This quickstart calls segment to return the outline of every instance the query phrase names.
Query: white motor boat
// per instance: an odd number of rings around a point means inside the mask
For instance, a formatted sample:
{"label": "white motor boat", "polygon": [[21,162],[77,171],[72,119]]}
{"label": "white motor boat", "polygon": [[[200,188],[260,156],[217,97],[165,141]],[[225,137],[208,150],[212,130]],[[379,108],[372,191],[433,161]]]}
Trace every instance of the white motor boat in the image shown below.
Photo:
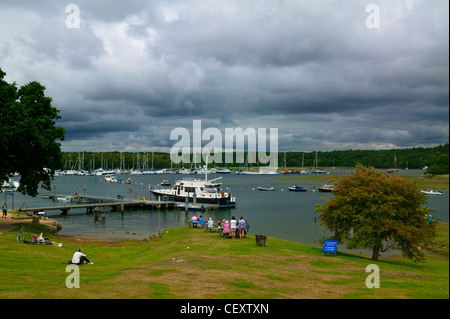
{"label": "white motor boat", "polygon": [[182,180],[178,180],[172,188],[156,188],[150,187],[150,192],[157,196],[166,197],[170,200],[181,202],[185,202],[186,198],[190,203],[194,203],[194,197],[197,204],[214,204],[220,207],[235,207],[236,203],[236,198],[231,195],[231,191],[225,192],[221,190],[215,180],[208,181],[204,179],[196,178],[192,179],[184,178]]}
{"label": "white motor boat", "polygon": [[443,195],[444,193],[442,191],[434,190],[421,190],[421,192],[427,195]]}

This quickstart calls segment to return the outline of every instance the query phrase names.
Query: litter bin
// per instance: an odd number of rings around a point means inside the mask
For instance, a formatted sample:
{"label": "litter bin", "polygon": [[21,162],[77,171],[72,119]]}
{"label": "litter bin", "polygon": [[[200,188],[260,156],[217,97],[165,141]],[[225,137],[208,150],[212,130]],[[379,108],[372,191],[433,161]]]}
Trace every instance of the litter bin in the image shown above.
{"label": "litter bin", "polygon": [[256,240],[256,244],[260,246],[265,246],[266,240],[266,236],[264,235],[255,235]]}

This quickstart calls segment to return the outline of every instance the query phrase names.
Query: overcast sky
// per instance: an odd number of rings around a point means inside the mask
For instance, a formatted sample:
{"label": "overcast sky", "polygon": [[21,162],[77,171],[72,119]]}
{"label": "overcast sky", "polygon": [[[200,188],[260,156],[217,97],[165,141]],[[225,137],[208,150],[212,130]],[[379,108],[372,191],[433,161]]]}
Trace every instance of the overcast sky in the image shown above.
{"label": "overcast sky", "polygon": [[[278,150],[299,150],[385,149],[436,145],[448,142],[449,126],[449,6],[448,0],[392,1],[231,0],[127,1],[41,1],[0,0],[0,67],[7,73],[6,80],[22,85],[35,80],[46,86],[46,95],[53,97],[53,105],[61,110],[62,119],[56,123],[66,128],[66,138],[62,145],[63,151],[168,151],[177,142],[169,140],[171,131],[179,126],[192,130],[193,120],[201,120],[203,129],[214,127],[223,132],[225,128],[278,128]],[[79,28],[75,28],[74,11],[65,12],[69,4],[78,5],[80,21]]]}

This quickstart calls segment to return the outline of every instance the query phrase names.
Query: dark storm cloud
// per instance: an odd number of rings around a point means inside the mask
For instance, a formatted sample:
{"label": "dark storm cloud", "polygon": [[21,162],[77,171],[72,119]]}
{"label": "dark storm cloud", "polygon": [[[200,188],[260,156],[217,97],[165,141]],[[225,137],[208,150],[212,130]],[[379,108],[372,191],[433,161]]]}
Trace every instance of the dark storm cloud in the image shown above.
{"label": "dark storm cloud", "polygon": [[234,1],[168,1],[76,1],[80,9],[81,24],[79,29],[69,29],[65,25],[67,3],[52,1],[3,1],[0,5],[0,61],[8,79],[21,84],[34,80],[42,82],[64,118],[58,123],[66,127],[67,137],[62,146],[67,150],[99,149],[110,150],[142,150],[151,147],[170,148],[174,142],[169,139],[171,130],[177,127],[192,129],[192,119],[202,119],[203,128],[252,127],[279,128],[279,149],[315,150],[428,146],[448,141],[448,2],[443,0],[432,1],[375,1],[380,9],[380,28],[370,30],[366,25],[366,3],[354,1],[274,1],[270,0]]}

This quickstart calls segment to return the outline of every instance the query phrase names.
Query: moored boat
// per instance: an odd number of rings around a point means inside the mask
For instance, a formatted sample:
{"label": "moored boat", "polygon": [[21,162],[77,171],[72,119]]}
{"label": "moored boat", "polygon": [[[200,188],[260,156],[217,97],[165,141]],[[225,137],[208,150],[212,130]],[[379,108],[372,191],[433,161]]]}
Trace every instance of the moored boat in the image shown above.
{"label": "moored boat", "polygon": [[230,174],[231,172],[228,168],[224,168],[222,169],[218,169],[216,173],[221,174]]}
{"label": "moored boat", "polygon": [[206,210],[206,206],[204,205],[187,204],[180,204],[176,206],[181,210],[186,210],[186,207],[188,211],[204,211]]}
{"label": "moored boat", "polygon": [[231,195],[231,190],[227,192],[222,191],[219,187],[211,187],[212,185],[217,186],[217,183],[211,183],[204,179],[197,178],[193,179],[184,178],[184,179],[176,181],[174,186],[170,188],[158,188],[150,187],[150,192],[156,196],[166,197],[170,200],[181,202],[185,202],[186,198],[190,203],[201,204],[211,204],[218,205],[220,208],[225,207],[235,207],[236,203],[236,198]]}
{"label": "moored boat", "polygon": [[444,193],[442,191],[434,190],[421,190],[421,192],[427,195],[443,195]]}
{"label": "moored boat", "polygon": [[290,188],[289,186],[289,191],[300,192],[306,192],[307,190],[307,188],[306,187],[298,186],[291,186]]}
{"label": "moored boat", "polygon": [[319,192],[330,192],[334,191],[334,185],[332,184],[325,184],[324,186],[320,187],[318,187]]}
{"label": "moored boat", "polygon": [[171,185],[170,181],[166,180],[164,180],[159,184],[162,186],[170,186]]}
{"label": "moored boat", "polygon": [[273,191],[276,189],[273,187],[266,187],[260,186],[259,185],[258,190],[263,191]]}

